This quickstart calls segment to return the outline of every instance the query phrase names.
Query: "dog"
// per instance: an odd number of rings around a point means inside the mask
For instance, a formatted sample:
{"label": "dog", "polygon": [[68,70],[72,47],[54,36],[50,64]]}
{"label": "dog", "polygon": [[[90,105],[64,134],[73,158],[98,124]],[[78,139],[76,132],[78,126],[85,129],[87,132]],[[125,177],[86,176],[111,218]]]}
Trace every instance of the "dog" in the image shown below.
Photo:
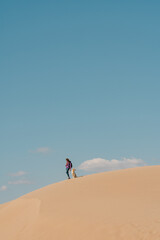
{"label": "dog", "polygon": [[76,170],[74,167],[72,170],[72,176],[73,178],[77,178],[77,176],[75,172]]}

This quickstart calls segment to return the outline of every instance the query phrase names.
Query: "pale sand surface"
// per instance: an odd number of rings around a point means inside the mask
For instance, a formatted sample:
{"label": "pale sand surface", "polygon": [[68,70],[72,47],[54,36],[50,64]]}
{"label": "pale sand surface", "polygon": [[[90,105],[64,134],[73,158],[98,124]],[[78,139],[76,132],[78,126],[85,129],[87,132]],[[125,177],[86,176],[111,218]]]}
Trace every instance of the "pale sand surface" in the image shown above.
{"label": "pale sand surface", "polygon": [[0,239],[5,240],[96,240],[160,240],[160,166],[152,166],[150,167],[145,167],[95,174],[50,185],[41,189],[37,190],[9,203],[0,206]]}

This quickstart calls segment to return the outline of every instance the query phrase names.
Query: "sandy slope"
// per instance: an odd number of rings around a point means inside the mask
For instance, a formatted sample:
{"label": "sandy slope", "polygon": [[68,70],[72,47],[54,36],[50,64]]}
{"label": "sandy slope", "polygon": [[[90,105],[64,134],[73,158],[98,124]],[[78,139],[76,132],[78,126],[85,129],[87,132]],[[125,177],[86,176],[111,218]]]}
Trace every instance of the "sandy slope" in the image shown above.
{"label": "sandy slope", "polygon": [[150,167],[144,167],[96,174],[71,180],[67,180],[62,182],[50,185],[26,195],[16,200],[0,206],[0,239],[7,240],[81,240],[132,240],[160,240],[160,166],[154,166]]}

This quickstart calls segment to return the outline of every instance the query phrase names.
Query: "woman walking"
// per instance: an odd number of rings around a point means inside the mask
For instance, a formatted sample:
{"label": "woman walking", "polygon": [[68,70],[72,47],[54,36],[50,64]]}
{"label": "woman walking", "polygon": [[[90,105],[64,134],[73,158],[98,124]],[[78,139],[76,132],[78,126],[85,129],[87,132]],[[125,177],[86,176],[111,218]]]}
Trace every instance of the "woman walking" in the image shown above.
{"label": "woman walking", "polygon": [[66,168],[66,173],[69,180],[70,178],[69,171],[71,171],[72,165],[71,161],[67,158],[66,159],[66,166],[65,164]]}

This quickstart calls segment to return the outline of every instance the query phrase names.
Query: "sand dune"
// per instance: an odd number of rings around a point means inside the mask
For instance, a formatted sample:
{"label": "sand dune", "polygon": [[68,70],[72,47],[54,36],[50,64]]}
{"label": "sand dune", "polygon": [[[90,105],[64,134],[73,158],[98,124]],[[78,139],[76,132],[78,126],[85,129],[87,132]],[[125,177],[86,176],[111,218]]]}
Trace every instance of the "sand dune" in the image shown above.
{"label": "sand dune", "polygon": [[160,166],[154,166],[150,167],[145,167],[95,174],[79,178],[56,183],[35,191],[9,203],[0,206],[0,239],[5,240],[76,240],[153,240],[160,240]]}

